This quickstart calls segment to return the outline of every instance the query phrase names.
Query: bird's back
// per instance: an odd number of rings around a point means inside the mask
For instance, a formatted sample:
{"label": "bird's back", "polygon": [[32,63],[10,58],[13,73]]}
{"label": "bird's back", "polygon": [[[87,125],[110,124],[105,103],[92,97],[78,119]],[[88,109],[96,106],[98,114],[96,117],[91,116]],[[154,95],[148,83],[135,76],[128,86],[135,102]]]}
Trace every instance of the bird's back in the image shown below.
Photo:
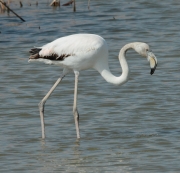
{"label": "bird's back", "polygon": [[39,52],[38,55],[38,59],[36,55],[36,60],[42,61],[43,58],[45,63],[52,64],[61,65],[68,68],[76,70],[82,70],[90,68],[94,68],[93,67],[99,57],[108,54],[108,50],[107,45],[104,39],[101,37],[97,35],[91,34],[74,34],[76,35],[72,35],[64,37],[59,38],[41,47],[38,47]]}

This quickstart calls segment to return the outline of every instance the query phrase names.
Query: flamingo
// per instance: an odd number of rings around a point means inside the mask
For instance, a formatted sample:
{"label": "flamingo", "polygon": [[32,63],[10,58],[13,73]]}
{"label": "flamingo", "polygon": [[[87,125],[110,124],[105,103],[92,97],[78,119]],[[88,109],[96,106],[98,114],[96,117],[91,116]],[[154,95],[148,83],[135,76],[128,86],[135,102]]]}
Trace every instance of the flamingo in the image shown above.
{"label": "flamingo", "polygon": [[127,82],[129,77],[129,70],[128,65],[126,59],[126,53],[128,49],[133,49],[139,54],[143,57],[146,57],[150,64],[150,69],[151,67],[150,74],[152,75],[156,68],[157,64],[157,60],[154,54],[150,50],[148,44],[141,42],[135,42],[127,44],[123,46],[119,53],[119,59],[122,70],[122,74],[118,77],[114,76],[109,69],[108,60],[108,47],[106,41],[101,37],[97,35],[91,34],[75,34],[59,38],[41,47],[35,47],[30,50],[31,55],[29,58],[29,62],[34,61],[38,61],[43,62],[46,64],[52,64],[63,67],[63,72],[52,87],[39,104],[40,118],[41,122],[42,136],[43,140],[45,137],[44,114],[44,106],[47,100],[51,94],[57,86],[68,73],[74,72],[75,76],[74,100],[73,109],[76,131],[77,138],[80,138],[79,127],[79,115],[77,107],[77,100],[78,80],[80,71],[92,68],[98,71],[105,80],[109,83],[116,85],[121,85]]}

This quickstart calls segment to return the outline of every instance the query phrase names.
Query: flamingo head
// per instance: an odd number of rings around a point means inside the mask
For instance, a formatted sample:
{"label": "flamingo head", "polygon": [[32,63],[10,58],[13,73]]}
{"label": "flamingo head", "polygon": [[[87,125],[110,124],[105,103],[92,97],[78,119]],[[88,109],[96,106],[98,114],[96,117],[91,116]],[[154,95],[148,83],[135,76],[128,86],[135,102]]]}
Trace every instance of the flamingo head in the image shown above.
{"label": "flamingo head", "polygon": [[157,66],[157,60],[156,56],[151,52],[153,51],[150,51],[149,46],[148,44],[140,42],[136,42],[136,44],[134,46],[135,51],[141,55],[141,56],[146,57],[147,57],[148,62],[149,60],[151,70],[150,73],[152,75],[154,73]]}

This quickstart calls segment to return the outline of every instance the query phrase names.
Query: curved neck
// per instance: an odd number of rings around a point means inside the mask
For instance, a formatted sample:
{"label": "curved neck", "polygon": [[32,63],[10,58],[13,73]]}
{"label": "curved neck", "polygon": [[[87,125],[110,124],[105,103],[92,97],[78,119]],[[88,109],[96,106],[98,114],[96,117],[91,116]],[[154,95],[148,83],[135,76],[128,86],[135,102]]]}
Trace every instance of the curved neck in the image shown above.
{"label": "curved neck", "polygon": [[108,65],[108,63],[106,67],[102,66],[100,66],[104,68],[100,68],[98,69],[96,68],[100,73],[102,76],[106,81],[115,85],[121,85],[127,82],[128,80],[129,74],[129,70],[127,62],[125,56],[127,50],[130,49],[134,49],[134,43],[131,43],[127,44],[120,50],[119,55],[119,59],[122,70],[122,72],[121,76],[117,77],[112,74],[109,69]]}

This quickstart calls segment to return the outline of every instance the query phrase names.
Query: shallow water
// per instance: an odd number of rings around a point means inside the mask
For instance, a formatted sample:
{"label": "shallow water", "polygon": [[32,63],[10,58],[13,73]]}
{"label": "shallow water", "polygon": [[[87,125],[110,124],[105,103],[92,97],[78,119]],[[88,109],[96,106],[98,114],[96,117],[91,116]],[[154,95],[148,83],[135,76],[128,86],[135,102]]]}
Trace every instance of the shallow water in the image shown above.
{"label": "shallow water", "polygon": [[[179,127],[180,121],[180,48],[180,28],[179,21],[180,15],[179,10],[180,2],[174,0],[170,1],[166,0],[161,2],[144,0],[126,1],[115,1],[106,2],[102,0],[92,1],[88,11],[86,1],[80,0],[77,4],[77,13],[72,12],[72,6],[56,8],[51,8],[48,2],[39,1],[38,7],[32,2],[24,1],[21,9],[18,3],[14,2],[9,5],[13,10],[27,21],[22,22],[12,14],[0,13],[0,91],[1,102],[0,107],[0,147],[0,164],[1,172],[86,172],[180,172],[180,131]],[[35,46],[41,46],[59,37],[76,33],[89,33],[98,34],[105,38],[109,46],[110,52],[109,64],[112,72],[117,76],[122,72],[117,59],[119,50],[124,44],[135,41],[142,41],[148,43],[158,59],[158,66],[153,76],[149,74],[150,70],[148,62],[133,51],[126,53],[131,72],[130,80],[124,86],[114,86],[105,82],[99,74],[93,70],[82,71],[80,75],[78,95],[78,108],[80,115],[80,127],[81,139],[77,142],[75,130],[74,119],[72,113],[74,78],[74,74],[69,74],[57,88],[47,102],[45,107],[46,139],[42,141],[38,106],[39,102],[60,75],[62,70],[58,67],[37,63],[28,63],[29,49]],[[62,4],[68,1],[63,0]]]}

